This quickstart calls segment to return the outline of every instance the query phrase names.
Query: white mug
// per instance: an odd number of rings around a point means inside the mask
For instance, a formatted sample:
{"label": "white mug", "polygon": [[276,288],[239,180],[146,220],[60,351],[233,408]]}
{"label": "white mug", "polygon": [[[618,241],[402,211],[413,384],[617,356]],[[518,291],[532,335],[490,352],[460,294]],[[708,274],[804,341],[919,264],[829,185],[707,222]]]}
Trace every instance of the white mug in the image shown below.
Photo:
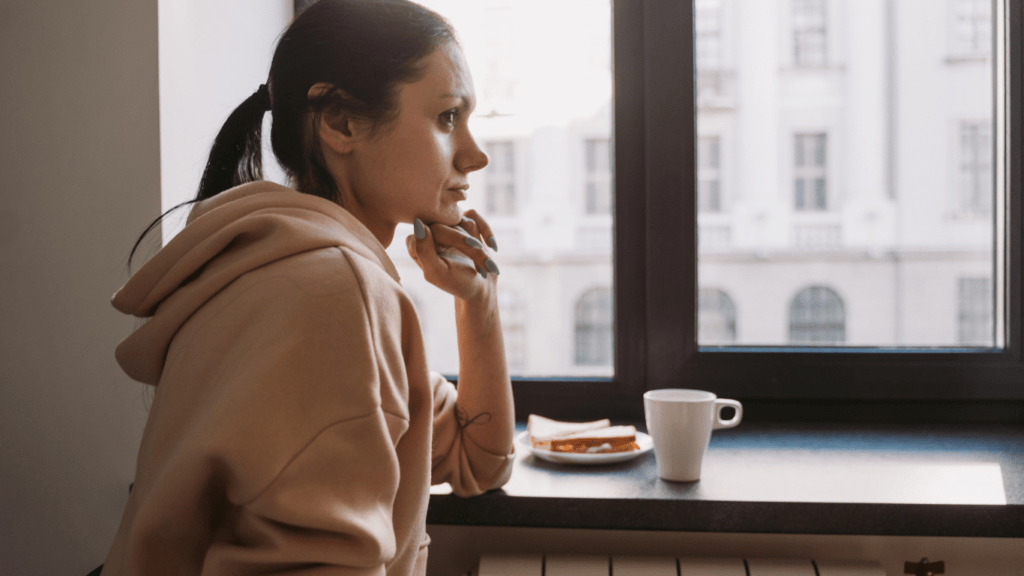
{"label": "white mug", "polygon": [[[673,481],[697,481],[700,477],[702,460],[709,443],[712,430],[735,427],[742,419],[742,405],[738,401],[718,398],[712,392],[684,389],[657,389],[644,393],[645,414],[648,432],[653,440],[658,473],[662,479]],[[721,420],[721,410],[725,407],[735,408],[735,414],[730,420]]]}

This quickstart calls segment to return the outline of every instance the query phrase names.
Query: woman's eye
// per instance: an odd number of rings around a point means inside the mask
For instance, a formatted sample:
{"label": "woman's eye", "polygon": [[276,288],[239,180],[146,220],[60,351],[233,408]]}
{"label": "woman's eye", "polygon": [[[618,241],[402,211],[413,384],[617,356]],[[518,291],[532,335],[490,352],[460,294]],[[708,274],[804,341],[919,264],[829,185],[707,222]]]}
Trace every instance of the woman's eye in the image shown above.
{"label": "woman's eye", "polygon": [[445,125],[452,126],[454,125],[458,116],[458,112],[455,110],[450,110],[441,114],[440,119]]}

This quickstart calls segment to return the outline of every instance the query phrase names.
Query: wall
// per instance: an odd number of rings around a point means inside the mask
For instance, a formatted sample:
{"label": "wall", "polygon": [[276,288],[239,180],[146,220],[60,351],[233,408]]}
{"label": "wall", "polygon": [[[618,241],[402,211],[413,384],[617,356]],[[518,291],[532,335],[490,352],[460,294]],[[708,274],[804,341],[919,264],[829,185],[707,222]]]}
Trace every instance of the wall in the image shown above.
{"label": "wall", "polygon": [[[255,4],[250,0],[174,0],[159,3],[160,121],[162,209],[166,210],[194,197],[214,138],[230,113],[261,84],[266,82],[276,41],[292,17],[292,0],[261,0]],[[271,116],[265,116],[263,158],[267,179],[284,182],[283,172],[274,159],[269,143]],[[166,242],[183,226],[187,210],[180,210],[169,217],[163,231]]]}
{"label": "wall", "polygon": [[159,151],[156,0],[99,0],[61,3],[7,0],[0,4],[0,191],[0,478],[0,575],[84,574],[102,562],[118,524],[127,494],[146,411],[143,389],[123,375],[112,356],[115,345],[133,328],[133,320],[114,311],[109,298],[126,279],[125,260],[138,234],[159,212]]}
{"label": "wall", "polygon": [[[162,210],[193,196],[213,137],[230,111],[265,80],[275,41],[291,17],[291,0],[261,0],[256,11],[251,0],[112,0],[53,4],[19,0],[6,0],[0,4],[0,152],[3,198],[0,204],[0,494],[0,575],[85,574],[103,561],[123,512],[151,393],[121,373],[112,350],[136,325],[109,306],[110,296],[127,280],[126,258],[137,236]],[[159,231],[140,248],[136,268],[159,246]],[[164,234],[169,237],[179,224],[173,217]],[[271,165],[271,177],[280,180],[280,172]]]}

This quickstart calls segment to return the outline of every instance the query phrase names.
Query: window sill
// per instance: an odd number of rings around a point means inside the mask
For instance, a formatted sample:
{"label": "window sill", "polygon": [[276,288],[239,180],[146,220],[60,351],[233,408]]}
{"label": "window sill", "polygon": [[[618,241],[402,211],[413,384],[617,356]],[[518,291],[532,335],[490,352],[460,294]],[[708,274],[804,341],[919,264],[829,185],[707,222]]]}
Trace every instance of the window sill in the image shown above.
{"label": "window sill", "polygon": [[444,485],[432,489],[427,524],[714,532],[986,537],[1024,537],[1024,428],[1018,424],[898,425],[870,424],[746,423],[735,429],[715,432],[703,465],[702,480],[694,483],[672,483],[658,479],[653,451],[627,463],[595,467],[568,467],[540,461],[520,449],[510,481],[504,488],[468,500],[451,495]]}

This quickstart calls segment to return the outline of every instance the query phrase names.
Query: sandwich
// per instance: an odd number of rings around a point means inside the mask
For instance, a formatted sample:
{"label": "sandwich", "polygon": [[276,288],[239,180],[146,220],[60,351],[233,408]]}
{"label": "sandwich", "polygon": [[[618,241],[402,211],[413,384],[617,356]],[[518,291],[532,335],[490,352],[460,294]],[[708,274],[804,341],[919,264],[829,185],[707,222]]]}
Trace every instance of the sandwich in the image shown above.
{"label": "sandwich", "polygon": [[635,427],[630,425],[612,427],[609,419],[587,422],[562,422],[532,414],[528,418],[528,433],[533,447],[556,452],[581,453],[606,453],[638,450]]}

